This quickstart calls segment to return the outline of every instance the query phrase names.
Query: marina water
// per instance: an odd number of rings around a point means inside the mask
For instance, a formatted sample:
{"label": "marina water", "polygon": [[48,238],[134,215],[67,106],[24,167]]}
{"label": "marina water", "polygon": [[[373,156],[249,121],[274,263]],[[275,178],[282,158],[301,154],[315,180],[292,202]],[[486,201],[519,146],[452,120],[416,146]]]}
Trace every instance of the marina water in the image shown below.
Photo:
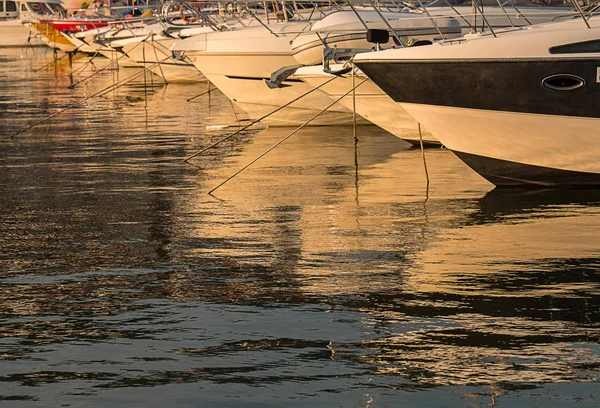
{"label": "marina water", "polygon": [[[600,195],[599,191],[496,190],[445,149],[424,150],[430,184],[426,179],[422,151],[373,126],[358,126],[356,144],[352,127],[307,127],[210,195],[206,193],[295,129],[269,128],[247,131],[186,163],[183,159],[236,130],[244,118],[219,91],[187,101],[208,89],[206,84],[164,86],[158,78],[143,77],[101,97],[88,98],[136,71],[103,69],[109,60],[76,59],[71,68],[65,57],[54,65],[51,51],[0,50],[0,137],[0,403],[2,407],[138,407],[161,406],[194,407],[596,407],[600,402]],[[78,105],[13,138],[15,132],[74,104]],[[91,77],[71,90],[68,85]]]}

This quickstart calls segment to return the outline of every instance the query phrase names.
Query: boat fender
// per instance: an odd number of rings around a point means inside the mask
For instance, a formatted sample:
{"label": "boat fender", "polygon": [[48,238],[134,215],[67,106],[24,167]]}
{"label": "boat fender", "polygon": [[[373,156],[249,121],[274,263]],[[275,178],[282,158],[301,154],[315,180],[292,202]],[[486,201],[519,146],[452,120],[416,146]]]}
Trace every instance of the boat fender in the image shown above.
{"label": "boat fender", "polygon": [[376,44],[384,44],[388,42],[390,37],[389,33],[387,30],[377,29],[368,29],[366,34],[366,38],[368,42]]}
{"label": "boat fender", "polygon": [[179,10],[180,14],[180,17],[183,22],[187,24],[195,22],[199,19],[198,18],[197,16],[191,16],[187,17],[185,14],[185,10],[186,10],[185,6],[182,5]]}

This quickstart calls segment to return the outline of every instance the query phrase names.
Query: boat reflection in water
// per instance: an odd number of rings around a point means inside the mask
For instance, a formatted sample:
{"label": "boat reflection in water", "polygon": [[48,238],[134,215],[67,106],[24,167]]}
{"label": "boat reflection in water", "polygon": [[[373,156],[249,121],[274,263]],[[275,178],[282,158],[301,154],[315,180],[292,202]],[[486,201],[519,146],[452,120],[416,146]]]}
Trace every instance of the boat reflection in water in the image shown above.
{"label": "boat reflection in water", "polygon": [[507,390],[558,382],[597,381],[600,361],[597,342],[598,336],[600,282],[598,276],[600,263],[598,243],[600,193],[592,191],[518,191],[494,190],[479,200],[478,209],[453,228],[444,231],[429,242],[426,249],[414,256],[414,265],[405,272],[402,288],[396,292],[377,297],[378,311],[372,322],[384,326],[387,335],[360,345],[375,351],[364,359],[375,364],[379,374],[395,373],[420,384],[443,385],[494,385]]}
{"label": "boat reflection in water", "polygon": [[[215,249],[243,272],[236,276],[245,283],[233,283],[223,295],[233,301],[268,298],[276,293],[292,302],[329,302],[333,311],[350,310],[347,323],[333,322],[333,327],[350,325],[363,333],[360,340],[331,339],[332,359],[341,363],[358,364],[387,379],[372,379],[408,389],[432,386],[491,386],[495,397],[510,390],[523,390],[549,383],[598,381],[598,335],[600,282],[598,277],[600,258],[597,235],[600,225],[600,193],[592,191],[492,190],[482,184],[447,150],[427,150],[431,184],[427,199],[420,151],[399,146],[389,151],[390,141],[380,136],[363,137],[361,152],[364,161],[354,181],[352,149],[340,150],[340,135],[320,144],[306,135],[299,135],[299,139],[258,163],[253,169],[216,193],[228,205],[259,218],[254,224],[216,223],[222,213],[209,217],[198,234],[235,240],[239,245]],[[247,146],[245,152],[231,159],[237,169],[263,151],[265,147]],[[256,241],[257,227],[268,241]],[[256,140],[267,137],[268,130],[256,135]],[[196,250],[208,253],[216,250],[208,247]],[[202,347],[192,353],[202,354]]]}
{"label": "boat reflection in water", "polygon": [[[247,406],[489,406],[491,397],[505,406],[598,406],[599,258],[600,196],[593,191],[498,191],[446,149],[426,149],[425,155],[430,182],[428,189],[420,150],[373,126],[359,126],[356,151],[351,127],[304,128],[210,196],[205,193],[293,131],[276,127],[244,134],[184,164],[182,159],[230,133],[215,126],[236,121],[227,97],[215,91],[209,101],[185,102],[207,88],[176,85],[149,87],[132,84],[71,113],[67,118],[13,140],[8,136],[37,119],[77,100],[80,94],[64,92],[69,79],[52,86],[55,73],[72,71],[60,65],[44,75],[53,81],[31,81],[18,54],[3,59],[3,66],[16,80],[7,81],[2,93],[9,102],[0,155],[5,171],[0,172],[0,362],[0,401],[9,407],[60,405],[106,407],[109,400],[144,406],[171,404],[175,395],[180,406]],[[87,82],[87,95],[111,85],[113,72]]]}

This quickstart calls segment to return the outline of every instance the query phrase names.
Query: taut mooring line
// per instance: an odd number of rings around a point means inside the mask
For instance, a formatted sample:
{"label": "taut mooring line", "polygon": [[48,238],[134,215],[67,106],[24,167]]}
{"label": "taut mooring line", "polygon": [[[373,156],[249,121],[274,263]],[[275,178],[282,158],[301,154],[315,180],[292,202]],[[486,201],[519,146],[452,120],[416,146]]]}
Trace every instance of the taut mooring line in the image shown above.
{"label": "taut mooring line", "polygon": [[427,189],[429,188],[430,180],[426,161],[424,148],[422,134],[421,124],[418,121],[418,126],[420,145],[420,149],[421,151],[424,168],[427,184]]}
{"label": "taut mooring line", "polygon": [[[155,60],[158,61],[158,57],[155,43],[154,38],[154,33],[151,38],[152,44],[153,49],[155,57]],[[167,84],[168,86],[168,82],[163,71],[161,64],[159,64],[158,67],[161,73],[162,78],[166,85]],[[162,51],[163,54],[168,55],[163,52]]]}
{"label": "taut mooring line", "polygon": [[26,55],[28,54],[28,50],[31,49],[35,55],[35,51],[31,43],[31,38],[32,32],[28,27],[29,34],[28,32],[28,37],[24,47],[25,56]]}
{"label": "taut mooring line", "polygon": [[[352,94],[353,116],[353,129],[354,151],[355,178],[355,201],[358,208],[359,206],[359,166],[359,162],[358,145],[359,141],[357,133],[357,127],[356,96],[356,87],[355,83],[356,77],[355,72],[357,68],[352,64],[352,88],[353,86]],[[358,217],[357,222],[358,224]]]}
{"label": "taut mooring line", "polygon": [[287,103],[265,115],[260,118],[255,120],[233,133],[221,139],[205,148],[186,158],[183,160],[186,162],[208,150],[229,139],[264,119],[272,115],[302,98],[324,86],[339,77],[336,76],[335,75],[334,77],[321,84],[318,86],[311,89],[307,92]]}
{"label": "taut mooring line", "polygon": [[[97,70],[92,74],[73,84],[68,87],[72,89],[76,86],[86,81],[100,73],[116,64],[118,67],[118,63],[120,59],[126,56],[126,54],[124,53],[114,60],[111,60],[110,64],[109,64],[102,68],[98,70]],[[147,40],[147,38],[151,35],[149,35],[146,37],[133,47],[132,47],[131,51]],[[112,52],[117,52],[116,50]]]}
{"label": "taut mooring line", "polygon": [[101,90],[94,94],[68,106],[53,114],[28,126],[14,134],[10,136],[12,138],[33,128],[38,125],[47,121],[55,117],[64,112],[80,105],[97,96],[101,96],[112,91],[146,73],[150,69],[164,61],[165,61],[169,58],[165,58],[165,59],[149,67],[126,78]]}
{"label": "taut mooring line", "polygon": [[94,65],[94,63],[93,62],[96,57],[96,56],[100,55],[100,53],[96,51],[90,58],[86,63],[77,69],[71,72],[71,75],[75,74],[78,75],[79,73],[84,71],[87,66],[91,64],[93,67]]}
{"label": "taut mooring line", "polygon": [[[210,85],[208,90],[201,93],[186,100],[186,102],[189,102],[197,98],[207,94],[211,92]],[[208,82],[209,84],[211,83],[209,82]],[[186,161],[188,160],[187,158]]]}
{"label": "taut mooring line", "polygon": [[[147,108],[147,73],[145,70],[144,75],[144,94],[145,108]],[[142,48],[142,56],[144,64],[144,68],[145,66],[146,59],[145,56],[145,43]]]}
{"label": "taut mooring line", "polygon": [[208,192],[211,196],[213,192],[236,176],[256,162],[261,158],[281,144],[299,131],[321,115],[342,99],[352,92],[361,85],[369,79],[365,79],[357,85],[337,99],[300,126],[293,131],[274,145],[268,149],[245,166],[224,181]]}
{"label": "taut mooring line", "polygon": [[[58,62],[66,57],[70,56],[69,55],[68,53],[64,53],[66,54],[56,60],[56,58],[52,61],[37,69],[32,72],[36,73],[54,64],[57,64]],[[80,47],[78,47],[73,51],[75,51]]]}
{"label": "taut mooring line", "polygon": [[118,59],[116,60],[111,60],[111,62],[104,67],[98,70],[97,70],[92,74],[73,84],[68,87],[71,89],[73,89],[78,85],[90,79],[100,73],[106,70],[116,64],[118,64]]}

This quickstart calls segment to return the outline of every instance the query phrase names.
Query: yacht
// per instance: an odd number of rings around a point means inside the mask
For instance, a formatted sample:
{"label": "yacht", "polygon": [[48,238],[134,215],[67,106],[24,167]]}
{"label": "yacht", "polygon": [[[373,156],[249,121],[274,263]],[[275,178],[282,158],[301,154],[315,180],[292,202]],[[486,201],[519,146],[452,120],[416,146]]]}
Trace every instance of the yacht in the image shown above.
{"label": "yacht", "polygon": [[[341,98],[340,103],[351,111],[355,111],[359,116],[403,140],[415,146],[422,144],[429,147],[440,146],[440,142],[427,130],[419,125],[417,121],[399,106],[360,70],[347,63],[340,63],[336,64],[330,64],[326,70],[320,65],[315,65],[298,68],[290,78],[298,79],[336,99]],[[359,85],[354,92],[348,93],[354,86]]]}
{"label": "yacht", "polygon": [[[227,19],[210,9],[202,9],[198,3],[187,3],[191,9],[186,9],[186,3],[181,3],[180,7],[175,3],[166,3],[163,7],[158,23],[142,28],[134,30],[123,30],[112,35],[105,34],[96,43],[100,42],[111,49],[113,53],[117,51],[116,57],[120,59],[124,56],[132,63],[141,67],[147,67],[155,74],[161,77],[168,82],[204,82],[207,80],[194,65],[186,57],[174,58],[171,48],[177,41],[197,35],[217,31],[231,30],[242,23],[232,18]],[[173,6],[177,6],[175,12],[173,12]]]}
{"label": "yacht", "polygon": [[[490,30],[495,30],[540,24],[572,17],[575,13],[572,2],[568,0],[481,0],[475,2],[468,0],[434,0],[425,4],[428,12],[437,16],[446,15],[456,17],[462,25],[463,35],[475,32]],[[424,8],[417,4],[410,7],[416,12],[425,13]]]}
{"label": "yacht", "polygon": [[[290,18],[288,14],[282,15],[272,10],[272,15],[266,9],[261,18],[252,19],[241,28],[197,35],[175,43],[171,48],[174,54],[191,62],[202,74],[234,103],[243,110],[253,119],[258,119],[267,115],[273,111],[310,91],[311,87],[298,80],[286,81],[281,88],[271,89],[265,83],[274,71],[282,67],[297,64],[292,52],[290,42],[299,33],[309,28],[311,21],[305,17]],[[314,92],[302,98],[292,105],[264,119],[263,123],[269,126],[297,126],[305,122],[332,102],[331,98],[322,93]],[[342,106],[337,104],[311,124],[321,125],[340,123],[347,124],[351,123],[351,112]]]}
{"label": "yacht", "polygon": [[147,4],[132,6],[103,6],[95,8],[69,10],[69,16],[58,18],[50,18],[40,19],[31,26],[51,48],[58,49],[66,53],[73,53],[78,51],[90,53],[97,53],[95,49],[73,35],[77,33],[96,30],[120,23],[131,23],[139,22],[152,17],[157,6],[152,4],[149,0]]}
{"label": "yacht", "polygon": [[600,185],[600,141],[598,134],[600,121],[600,16],[592,16],[509,30],[502,33],[477,34],[460,41],[448,41],[425,46],[357,54],[352,61],[402,108],[425,127],[442,143],[479,174],[497,186],[575,187]]}
{"label": "yacht", "polygon": [[459,19],[446,15],[436,16],[429,16],[423,13],[408,12],[403,9],[398,11],[384,11],[369,9],[335,11],[322,19],[312,24],[309,29],[298,34],[292,41],[292,52],[295,58],[300,64],[307,65],[322,63],[325,47],[332,50],[369,50],[375,45],[367,40],[367,30],[383,30],[388,31],[388,47],[396,47],[409,46],[426,42],[430,43],[437,40],[461,37],[462,29]]}
{"label": "yacht", "polygon": [[112,48],[119,51],[126,56],[128,60],[141,67],[146,67],[153,73],[162,78],[168,82],[205,82],[206,78],[202,74],[193,64],[185,59],[172,58],[172,53],[170,49],[174,43],[188,36],[196,35],[213,31],[208,27],[200,27],[193,29],[188,29],[187,33],[177,30],[167,30],[160,33],[152,33],[145,35],[133,37],[125,39],[112,41],[110,44]]}
{"label": "yacht", "polygon": [[114,57],[115,50],[106,44],[115,39],[122,39],[144,34],[163,29],[161,25],[157,23],[155,18],[149,16],[142,19],[131,20],[121,20],[111,21],[105,26],[83,31],[73,32],[65,37],[79,50],[92,54],[100,54],[110,59]]}
{"label": "yacht", "polygon": [[[337,99],[353,88],[353,81],[357,84],[366,79],[354,92],[341,99],[340,103],[371,122],[413,145],[436,146],[441,145],[436,137],[399,106],[358,68],[353,67],[354,79],[349,63],[335,63],[335,52],[324,65],[318,59],[318,53],[309,49],[308,44],[318,45],[314,38],[317,33],[322,37],[326,37],[328,33],[318,31],[320,23],[316,23],[310,32],[299,35],[292,44],[296,59],[305,66],[297,69],[292,77],[300,79]],[[511,2],[487,4],[483,3],[484,20],[475,7],[463,3],[452,6],[446,1],[439,0],[427,4],[427,13],[421,8],[414,8],[413,17],[401,32],[404,45],[410,46],[431,44],[436,36],[425,37],[418,31],[430,26],[430,17],[436,22],[441,34],[448,36],[455,33],[459,23],[461,33],[470,35],[477,31],[501,30],[514,27],[550,21],[574,15],[574,8],[565,6],[539,6],[528,0],[521,0],[517,3]],[[376,46],[386,48],[398,48],[398,40],[390,35],[390,39]],[[369,23],[370,29],[385,29],[380,20],[378,25]],[[352,49],[353,53],[369,51],[372,43],[362,49]],[[450,21],[444,18],[449,16],[457,17]],[[324,83],[335,77],[334,81]]]}
{"label": "yacht", "polygon": [[38,0],[34,1],[24,0],[0,0],[0,47],[44,46],[46,44],[37,36],[32,34],[28,26],[41,18],[52,16],[57,17],[64,14],[64,10],[61,4],[62,0]]}
{"label": "yacht", "polygon": [[[177,53],[183,53],[198,69],[211,82],[253,119],[263,118],[263,123],[270,126],[299,126],[319,115],[310,125],[348,125],[353,123],[352,111],[322,92],[312,92],[313,88],[299,79],[293,78],[284,78],[275,86],[268,86],[273,73],[284,67],[299,65],[298,55],[302,55],[302,63],[321,61],[324,49],[367,47],[366,32],[369,24],[401,30],[416,21],[423,21],[423,17],[406,12],[377,12],[372,9],[353,11],[340,9],[329,11],[322,19],[289,19],[267,24],[260,20],[239,29],[198,35],[174,44],[172,50]],[[419,34],[428,38],[442,38],[437,29],[428,23],[419,29]],[[443,27],[450,30],[450,35],[459,36],[459,26],[452,17],[443,17],[447,23]],[[400,43],[409,36],[401,32],[396,40]],[[269,114],[283,106],[287,106],[274,114]],[[382,20],[380,14],[386,15]],[[320,113],[329,106],[326,112]],[[328,32],[324,37],[321,33]]]}

